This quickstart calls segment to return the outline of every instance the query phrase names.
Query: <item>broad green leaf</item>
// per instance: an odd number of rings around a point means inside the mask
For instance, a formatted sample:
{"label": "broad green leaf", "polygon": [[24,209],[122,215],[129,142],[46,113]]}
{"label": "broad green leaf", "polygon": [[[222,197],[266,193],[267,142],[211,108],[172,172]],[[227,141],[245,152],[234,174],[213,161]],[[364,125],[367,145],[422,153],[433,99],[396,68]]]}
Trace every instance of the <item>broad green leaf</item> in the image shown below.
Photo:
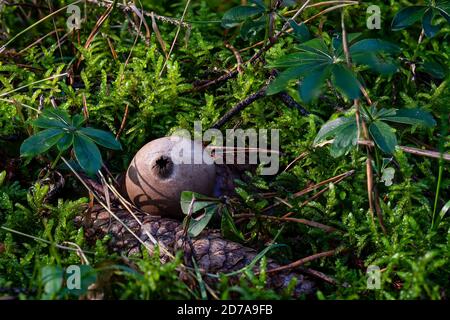
{"label": "broad green leaf", "polygon": [[67,280],[70,284],[71,279],[75,280],[72,278],[79,276],[79,288],[70,288],[64,287],[64,293],[68,293],[73,294],[79,296],[86,293],[88,290],[89,286],[97,281],[97,271],[89,265],[81,265],[77,266],[74,266],[80,269],[75,268],[72,270],[66,270],[67,274]]}
{"label": "broad green leaf", "polygon": [[289,22],[289,23],[293,30],[293,36],[301,42],[304,42],[310,40],[311,36],[309,31],[305,24],[303,22],[299,24],[297,24],[294,20],[290,19]]}
{"label": "broad green leaf", "polygon": [[314,53],[322,56],[327,58],[331,61],[333,59],[328,47],[325,44],[322,39],[316,38],[311,40],[310,40],[298,46],[297,48],[303,51]]}
{"label": "broad green leaf", "polygon": [[41,268],[41,275],[42,283],[44,286],[44,292],[50,297],[55,295],[61,290],[63,283],[63,278],[64,274],[62,268],[58,266],[47,265]]}
{"label": "broad green leaf", "polygon": [[[384,108],[378,109],[374,106],[372,106],[369,110],[369,111],[373,118],[378,119],[383,119],[384,117],[393,116],[396,114],[397,109],[389,108],[391,109],[386,109]],[[370,121],[370,117],[365,117],[369,120],[367,121]]]}
{"label": "broad green leaf", "polygon": [[247,40],[257,35],[257,33],[265,29],[267,22],[267,16],[261,16],[260,18],[253,20],[247,20],[243,23],[241,27],[240,32],[241,37],[245,40]]}
{"label": "broad green leaf", "polygon": [[73,141],[74,134],[72,133],[66,132],[62,138],[57,142],[57,147],[59,151],[64,151],[66,150],[72,145]]}
{"label": "broad green leaf", "polygon": [[383,52],[391,54],[397,54],[402,50],[399,46],[390,42],[378,39],[365,39],[355,43],[355,44],[351,45],[349,49],[351,54],[352,55],[360,53],[376,53]]}
{"label": "broad green leaf", "polygon": [[68,126],[64,123],[62,122],[58,119],[53,118],[49,118],[43,115],[40,115],[36,120],[32,121],[32,123],[35,127],[42,128],[67,128]]}
{"label": "broad green leaf", "polygon": [[317,64],[332,63],[332,61],[328,58],[318,54],[310,52],[299,52],[287,55],[286,55],[269,64],[269,67],[274,68],[287,68],[291,69],[298,66],[302,66],[306,69],[310,68],[314,68]]}
{"label": "broad green leaf", "polygon": [[[334,51],[334,56],[339,56],[344,55],[342,41],[342,34],[338,34],[338,35],[333,37],[332,40],[332,47]],[[351,44],[358,38],[363,34],[361,33],[349,33],[351,34],[347,34],[347,40],[349,44]]]}
{"label": "broad green leaf", "polygon": [[85,127],[87,128],[80,128],[80,132],[86,135],[90,138],[96,143],[107,148],[117,150],[121,150],[121,146],[120,142],[115,139],[114,135],[113,135],[109,132],[89,127]]}
{"label": "broad green leaf", "polygon": [[190,237],[195,237],[201,233],[207,225],[213,216],[216,211],[217,207],[216,205],[212,205],[205,208],[205,213],[200,217],[196,219],[192,218],[189,221],[188,233]]}
{"label": "broad green leaf", "polygon": [[400,10],[395,16],[392,22],[392,30],[397,31],[406,28],[421,19],[424,13],[427,8],[426,6],[411,6]]}
{"label": "broad green leaf", "polygon": [[439,32],[440,28],[439,26],[436,26],[432,24],[435,13],[433,9],[434,8],[430,8],[425,11],[425,13],[422,19],[422,24],[425,35],[429,38],[433,37]]}
{"label": "broad green leaf", "polygon": [[72,121],[72,126],[76,128],[80,128],[81,126],[85,121],[84,117],[81,115],[77,114],[73,116]]}
{"label": "broad green leaf", "polygon": [[428,127],[432,127],[436,125],[436,122],[432,115],[428,112],[420,109],[399,109],[401,110],[396,110],[395,114],[390,115],[381,117],[382,120],[387,121],[406,124],[415,125],[420,125]]}
{"label": "broad green leaf", "polygon": [[25,140],[22,144],[20,148],[20,152],[21,156],[26,157],[33,157],[46,151],[54,145],[63,137],[64,133],[63,129],[57,128],[48,129],[41,131],[30,137]]}
{"label": "broad green leaf", "polygon": [[66,128],[70,127],[70,120],[69,116],[66,111],[58,109],[52,109],[48,108],[44,109],[37,119],[32,122],[33,125],[40,128]]}
{"label": "broad green leaf", "polygon": [[433,77],[437,79],[444,79],[446,76],[448,71],[444,67],[444,66],[439,63],[432,61],[425,61],[421,67],[420,65],[420,70],[429,74]]}
{"label": "broad green leaf", "polygon": [[239,24],[248,18],[264,12],[263,8],[256,6],[238,6],[232,8],[225,13],[222,19],[222,26],[225,28],[231,28]]}
{"label": "broad green leaf", "polygon": [[394,129],[385,123],[380,121],[374,121],[369,127],[369,131],[373,139],[376,144],[383,152],[391,154],[395,151],[395,147],[397,144],[397,140],[395,134]]}
{"label": "broad green leaf", "polygon": [[269,85],[266,92],[266,95],[270,95],[278,93],[281,91],[283,91],[291,80],[296,80],[300,77],[308,73],[313,71],[318,68],[324,67],[327,64],[321,64],[317,65],[316,63],[309,63],[300,66],[288,69],[280,73]]}
{"label": "broad green leaf", "polygon": [[304,78],[299,85],[299,93],[302,100],[306,103],[308,103],[320,95],[321,89],[324,85],[326,80],[329,76],[331,66],[326,66],[325,68],[313,72],[304,77]]}
{"label": "broad green leaf", "polygon": [[83,170],[90,175],[95,175],[97,171],[101,168],[102,160],[100,152],[98,148],[94,142],[89,138],[83,135],[79,134],[75,134],[73,143],[75,156],[78,162]]}
{"label": "broad green leaf", "polygon": [[340,129],[335,133],[335,138],[330,150],[333,157],[338,157],[346,153],[352,146],[356,145],[357,139],[357,128],[356,121],[350,121],[338,128]]}
{"label": "broad green leaf", "polygon": [[336,134],[342,127],[350,122],[355,122],[356,121],[354,117],[350,118],[345,117],[341,117],[334,120],[328,122],[323,125],[319,131],[313,143],[315,145],[323,140]]}
{"label": "broad green leaf", "polygon": [[385,58],[377,55],[376,53],[372,53],[368,52],[369,53],[360,53],[352,55],[352,61],[360,65],[365,65],[369,67],[373,71],[383,75],[389,75],[394,73],[398,71],[399,64],[397,60],[393,58],[389,57]]}
{"label": "broad green leaf", "polygon": [[208,206],[217,202],[217,199],[208,197],[201,194],[190,191],[183,191],[181,194],[180,201],[180,205],[183,213],[185,214],[189,214],[189,209],[191,205],[192,199],[195,196],[195,200],[192,207],[192,212],[190,213],[194,213]]}
{"label": "broad green leaf", "polygon": [[355,99],[359,97],[361,92],[360,89],[360,84],[353,72],[344,66],[339,64],[334,64],[332,70],[332,76],[333,74],[332,81],[333,85],[343,93],[350,99]]}

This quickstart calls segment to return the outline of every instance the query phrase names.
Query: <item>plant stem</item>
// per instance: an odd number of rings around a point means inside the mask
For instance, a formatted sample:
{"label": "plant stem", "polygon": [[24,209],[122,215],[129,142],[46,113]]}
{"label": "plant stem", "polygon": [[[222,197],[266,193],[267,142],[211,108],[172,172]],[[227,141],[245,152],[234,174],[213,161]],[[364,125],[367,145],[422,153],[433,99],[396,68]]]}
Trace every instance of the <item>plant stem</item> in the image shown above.
{"label": "plant stem", "polygon": [[424,29],[422,29],[418,41],[416,48],[411,59],[412,65],[411,63],[410,70],[411,68],[411,73],[408,74],[407,80],[407,84],[409,84],[411,82],[413,74],[414,76],[416,67],[415,61],[417,57],[418,53],[418,50],[423,40],[424,36]]}
{"label": "plant stem", "polygon": [[57,156],[53,162],[52,163],[50,169],[53,170],[56,166],[56,165],[60,159],[62,155],[63,151],[59,151],[58,155]]}
{"label": "plant stem", "polygon": [[439,195],[441,187],[441,183],[442,179],[444,165],[443,167],[443,160],[441,156],[441,159],[439,161],[439,168],[438,179],[437,184],[435,197],[434,204],[432,219],[431,228],[432,229],[434,228],[435,218],[436,213],[438,205]]}

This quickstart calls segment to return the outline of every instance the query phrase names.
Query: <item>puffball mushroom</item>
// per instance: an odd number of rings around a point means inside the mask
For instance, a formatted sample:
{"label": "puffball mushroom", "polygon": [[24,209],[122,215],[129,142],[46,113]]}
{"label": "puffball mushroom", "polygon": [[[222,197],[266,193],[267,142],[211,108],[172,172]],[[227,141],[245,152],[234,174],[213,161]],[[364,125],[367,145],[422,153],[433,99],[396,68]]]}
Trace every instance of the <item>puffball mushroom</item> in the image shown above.
{"label": "puffball mushroom", "polygon": [[142,210],[151,214],[166,217],[179,218],[183,216],[180,204],[181,191],[191,191],[206,195],[213,195],[216,175],[215,164],[200,142],[177,136],[158,138],[148,143],[139,150],[133,159],[127,171],[125,182],[126,191],[131,201]]}

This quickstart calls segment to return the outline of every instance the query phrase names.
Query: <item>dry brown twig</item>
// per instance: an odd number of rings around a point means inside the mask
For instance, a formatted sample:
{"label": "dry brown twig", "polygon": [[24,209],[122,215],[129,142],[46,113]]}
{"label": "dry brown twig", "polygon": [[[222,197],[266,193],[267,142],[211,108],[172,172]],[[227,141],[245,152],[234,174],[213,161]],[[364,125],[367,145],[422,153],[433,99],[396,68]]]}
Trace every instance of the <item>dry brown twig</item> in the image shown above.
{"label": "dry brown twig", "polygon": [[272,269],[266,270],[267,274],[275,273],[277,272],[289,270],[303,265],[308,262],[310,262],[317,259],[325,257],[329,257],[334,255],[340,252],[342,252],[342,249],[333,249],[335,250],[331,250],[315,254],[312,255],[298,260],[287,265]]}
{"label": "dry brown twig", "polygon": [[[374,190],[375,186],[374,181],[374,177],[372,163],[373,159],[370,147],[366,147],[367,158],[366,163],[367,189],[369,206],[372,222],[374,222],[374,212],[376,212],[378,220],[384,234],[388,234],[384,225],[382,217],[381,207],[379,203],[379,198],[375,194]],[[357,126],[357,141],[359,141],[361,136],[361,130],[362,132],[362,136],[364,140],[370,140],[370,135],[369,137],[367,126],[364,120],[360,115],[360,103],[359,99],[354,99],[355,114]],[[347,65],[351,70],[353,66],[348,45],[347,33],[345,23],[345,9],[342,7],[341,14],[341,21],[342,37],[343,49],[346,59]],[[368,96],[367,92],[364,88],[363,93],[370,106],[372,102]],[[362,84],[359,88],[363,88]]]}
{"label": "dry brown twig", "polygon": [[267,220],[271,220],[281,222],[291,222],[298,223],[321,229],[328,233],[339,231],[339,230],[333,227],[317,222],[305,219],[298,218],[270,216],[261,214],[236,214],[232,216],[237,219],[250,218],[259,218]]}
{"label": "dry brown twig", "polygon": [[231,44],[226,40],[224,42],[225,47],[229,49],[234,54],[237,64],[237,70],[241,75],[243,72],[243,61],[241,56],[238,50]]}
{"label": "dry brown twig", "polygon": [[[175,36],[170,48],[163,65],[160,72],[159,76],[161,76],[164,71],[169,59],[178,38],[178,36],[181,30],[181,26],[182,25],[180,24],[177,29]],[[185,18],[185,16],[191,0],[187,0],[182,16],[180,20],[181,23],[183,22]]]}
{"label": "dry brown twig", "polygon": [[[354,174],[355,170],[351,170],[347,172],[325,180],[314,185],[306,188],[294,194],[294,198],[302,196],[312,191],[313,191],[322,186],[330,183],[337,184]],[[301,208],[307,204],[311,201],[317,198],[325,192],[331,187],[327,186],[319,191],[311,197],[304,201],[300,206]],[[274,208],[284,202],[279,201],[263,209],[262,212],[265,212]],[[286,214],[281,218],[287,218],[296,213],[294,212],[290,212]],[[285,198],[284,201],[286,201],[289,199]]]}
{"label": "dry brown twig", "polygon": [[[165,16],[157,14],[156,13],[152,11],[153,12],[142,11],[143,15],[163,22],[168,23],[186,28],[191,29],[191,25],[190,24],[175,18]],[[99,6],[108,7],[113,4],[113,1],[109,0],[87,0],[87,2],[94,4]],[[131,11],[133,10],[129,4],[125,4],[118,2],[117,7],[126,12]]]}

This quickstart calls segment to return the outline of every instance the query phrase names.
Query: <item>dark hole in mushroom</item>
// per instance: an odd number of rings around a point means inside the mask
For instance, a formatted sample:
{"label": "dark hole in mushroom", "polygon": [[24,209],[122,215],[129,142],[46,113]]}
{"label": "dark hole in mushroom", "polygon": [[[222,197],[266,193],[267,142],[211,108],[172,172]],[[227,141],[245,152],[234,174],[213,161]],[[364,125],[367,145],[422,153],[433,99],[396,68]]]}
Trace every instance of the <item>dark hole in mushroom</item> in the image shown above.
{"label": "dark hole in mushroom", "polygon": [[172,174],[173,170],[173,163],[171,159],[169,157],[162,155],[156,160],[154,166],[153,164],[152,170],[161,178],[167,178]]}

